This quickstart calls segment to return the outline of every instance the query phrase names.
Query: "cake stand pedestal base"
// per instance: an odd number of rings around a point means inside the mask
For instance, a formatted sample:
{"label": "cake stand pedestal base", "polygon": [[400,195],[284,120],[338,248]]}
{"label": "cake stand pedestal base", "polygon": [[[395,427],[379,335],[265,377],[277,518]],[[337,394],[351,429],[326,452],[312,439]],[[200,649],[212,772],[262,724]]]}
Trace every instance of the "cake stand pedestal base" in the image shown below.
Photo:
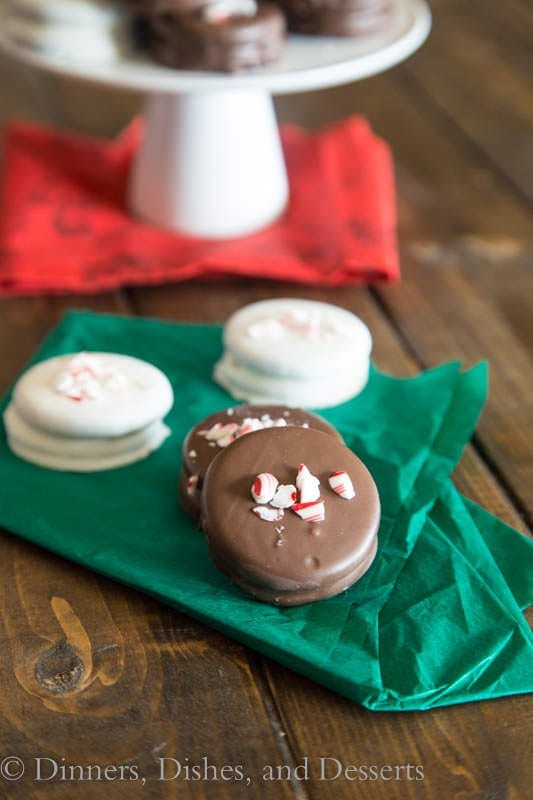
{"label": "cake stand pedestal base", "polygon": [[270,92],[254,88],[235,89],[172,94],[156,93],[147,95],[144,112],[145,126],[144,140],[132,170],[129,197],[131,210],[140,217],[155,224],[193,236],[205,238],[228,238],[246,235],[266,226],[280,216],[288,203],[288,181],[273,103]]}

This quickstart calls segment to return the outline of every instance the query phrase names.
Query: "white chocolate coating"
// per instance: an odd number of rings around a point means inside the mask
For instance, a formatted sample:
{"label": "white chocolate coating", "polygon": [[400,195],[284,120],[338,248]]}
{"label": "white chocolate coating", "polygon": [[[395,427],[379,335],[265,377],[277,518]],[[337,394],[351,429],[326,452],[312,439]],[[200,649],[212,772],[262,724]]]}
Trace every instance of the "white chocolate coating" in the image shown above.
{"label": "white chocolate coating", "polygon": [[316,409],[331,407],[347,401],[361,392],[368,381],[369,362],[361,364],[359,368],[331,378],[310,376],[307,380],[295,378],[270,375],[256,371],[225,354],[215,366],[214,380],[236,399],[259,405],[272,404],[281,404],[293,407],[302,407]]}
{"label": "white chocolate coating", "polygon": [[13,40],[40,53],[52,56],[62,60],[79,63],[104,63],[115,60],[122,52],[127,45],[127,24],[126,17],[118,6],[86,0],[12,0],[5,22],[6,31]]}
{"label": "white chocolate coating", "polygon": [[225,353],[215,367],[214,379],[236,398],[259,404],[278,403],[309,408],[327,408],[349,400],[363,389],[368,379],[372,341],[369,330],[359,318],[345,310],[329,304],[299,299],[278,299],[259,302],[245,307],[230,318],[224,330]]}
{"label": "white chocolate coating", "polygon": [[141,460],[158,448],[171,432],[162,420],[173,405],[173,390],[166,376],[151,364],[128,356],[106,353],[79,353],[48,359],[30,368],[15,385],[11,402],[4,413],[4,422],[9,446],[16,455],[37,465],[63,471],[86,472],[115,468]]}
{"label": "white chocolate coating", "polygon": [[168,413],[173,403],[172,387],[164,374],[154,366],[138,359],[123,355],[104,353],[91,354],[105,367],[125,377],[125,387],[103,383],[100,397],[77,402],[71,399],[58,388],[57,381],[76,354],[55,357],[39,363],[27,371],[18,381],[13,392],[13,403],[21,417],[32,427],[44,432],[66,437],[94,438],[122,436],[140,430]]}
{"label": "white chocolate coating", "polygon": [[4,414],[4,421],[10,449],[21,458],[37,465],[57,470],[75,472],[87,472],[98,471],[120,467],[143,459],[158,448],[171,432],[159,419],[140,431],[118,437],[93,439],[57,436],[37,429],[25,422],[11,402]]}
{"label": "white chocolate coating", "polygon": [[117,3],[100,0],[9,0],[8,9],[11,14],[39,21],[70,25],[79,25],[104,26],[116,20],[119,12]]}

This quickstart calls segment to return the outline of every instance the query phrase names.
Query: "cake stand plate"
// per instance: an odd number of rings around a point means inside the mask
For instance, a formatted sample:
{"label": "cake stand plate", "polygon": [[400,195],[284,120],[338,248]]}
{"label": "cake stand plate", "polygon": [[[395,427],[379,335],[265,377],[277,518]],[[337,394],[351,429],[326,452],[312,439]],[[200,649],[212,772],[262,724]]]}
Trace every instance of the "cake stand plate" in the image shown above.
{"label": "cake stand plate", "polygon": [[381,72],[407,58],[425,41],[431,26],[430,10],[425,0],[396,0],[394,12],[386,29],[377,34],[352,39],[290,35],[284,58],[274,65],[235,75],[174,70],[157,65],[138,53],[124,54],[116,62],[100,65],[67,63],[47,54],[39,54],[12,42],[0,30],[0,48],[14,58],[49,72],[111,87],[142,91],[146,94],[144,106],[145,136],[132,171],[129,196],[132,212],[158,225],[194,236],[209,238],[227,238],[249,234],[271,223],[282,213],[288,203],[288,182],[271,95],[313,90],[355,81]]}

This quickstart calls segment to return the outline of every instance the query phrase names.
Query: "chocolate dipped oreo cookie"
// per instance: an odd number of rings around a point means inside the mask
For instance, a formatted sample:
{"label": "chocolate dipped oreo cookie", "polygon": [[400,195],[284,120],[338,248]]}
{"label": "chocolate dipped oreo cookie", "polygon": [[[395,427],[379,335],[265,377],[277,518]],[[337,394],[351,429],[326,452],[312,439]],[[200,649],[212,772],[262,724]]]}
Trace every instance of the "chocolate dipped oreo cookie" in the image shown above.
{"label": "chocolate dipped oreo cookie", "polygon": [[282,606],[294,606],[334,596],[355,583],[369,568],[376,554],[380,511],[379,497],[373,478],[361,460],[337,438],[311,428],[287,427],[259,431],[238,440],[213,460],[206,474],[202,499],[202,525],[207,537],[210,554],[216,566],[238,586],[260,601]]}
{"label": "chocolate dipped oreo cookie", "polygon": [[142,49],[150,49],[155,43],[156,39],[151,21],[152,18],[165,15],[180,15],[198,11],[208,4],[205,0],[126,0],[126,5],[133,16],[132,32],[135,44]]}
{"label": "chocolate dipped oreo cookie", "polygon": [[284,15],[274,3],[264,2],[257,3],[253,0],[217,0],[187,13],[170,11],[153,13],[148,16],[150,50],[154,58],[161,63],[174,68],[197,70],[235,72],[271,63],[279,58],[284,48],[286,36],[286,24]]}
{"label": "chocolate dipped oreo cookie", "polygon": [[196,424],[188,433],[182,446],[182,468],[179,485],[179,494],[182,505],[188,514],[195,519],[199,518],[201,493],[206,472],[211,462],[219,452],[246,434],[260,430],[292,426],[317,429],[342,441],[340,435],[331,425],[319,416],[302,409],[276,405],[265,405],[259,406],[241,405],[214,413]]}
{"label": "chocolate dipped oreo cookie", "polygon": [[345,37],[358,36],[372,33],[382,28],[387,22],[393,10],[392,0],[282,0],[281,5],[286,14],[290,31],[314,35],[339,36]]}
{"label": "chocolate dipped oreo cookie", "polygon": [[234,397],[252,403],[282,403],[286,405],[318,409],[337,405],[350,399],[362,391],[368,381],[372,338],[367,326],[354,314],[343,308],[326,303],[297,298],[274,298],[246,305],[233,314],[226,323],[223,335],[225,350],[214,369],[213,379]]}

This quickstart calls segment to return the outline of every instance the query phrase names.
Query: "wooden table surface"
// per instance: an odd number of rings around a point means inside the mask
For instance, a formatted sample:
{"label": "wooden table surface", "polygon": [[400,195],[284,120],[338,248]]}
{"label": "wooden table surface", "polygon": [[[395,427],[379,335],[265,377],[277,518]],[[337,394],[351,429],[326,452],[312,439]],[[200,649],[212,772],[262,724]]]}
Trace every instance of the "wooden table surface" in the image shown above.
{"label": "wooden table surface", "polygon": [[[531,795],[531,705],[523,696],[420,713],[371,713],[145,596],[71,565],[6,533],[0,536],[1,603],[0,632],[0,758],[15,755],[29,763],[37,756],[53,758],[57,763],[134,765],[149,781],[86,782],[80,789],[82,797],[208,798],[325,798],[461,798],[521,800]],[[528,0],[433,0],[435,23],[430,41],[412,60],[384,75],[335,90],[281,99],[278,106],[281,119],[315,127],[357,111],[364,113],[393,147],[397,171],[403,280],[390,288],[319,290],[260,282],[198,283],[123,291],[91,297],[43,297],[0,301],[0,389],[4,390],[67,307],[171,319],[221,321],[245,302],[292,293],[338,303],[360,315],[373,330],[377,366],[403,376],[457,357],[468,365],[487,357],[491,367],[490,397],[475,437],[454,474],[458,489],[525,533],[533,513],[531,352],[532,312],[533,93],[532,79],[533,8]],[[48,84],[46,103],[34,76],[2,61],[0,114],[48,118],[102,134],[116,129],[135,108],[138,99],[88,88],[79,101],[80,87]],[[346,764],[423,765],[424,781],[283,781],[276,784],[156,780],[156,756],[168,756],[193,763],[205,756],[215,766],[242,764],[253,775],[265,764],[296,765],[328,755]],[[71,798],[78,787],[58,779],[35,784],[29,769],[21,782],[0,781],[0,798]]]}

